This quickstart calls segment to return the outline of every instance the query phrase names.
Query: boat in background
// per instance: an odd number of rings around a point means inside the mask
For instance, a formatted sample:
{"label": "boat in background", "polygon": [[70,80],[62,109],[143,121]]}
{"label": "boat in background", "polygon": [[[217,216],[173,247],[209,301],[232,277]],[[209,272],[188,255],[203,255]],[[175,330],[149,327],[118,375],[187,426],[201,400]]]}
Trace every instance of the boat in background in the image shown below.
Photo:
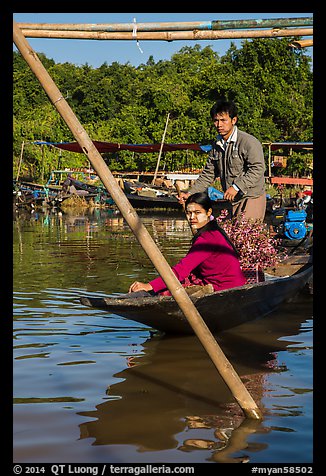
{"label": "boat in background", "polygon": [[[153,185],[133,179],[128,180],[118,176],[116,180],[128,199],[131,205],[136,209],[167,209],[184,211],[177,198],[178,194],[169,177],[173,177],[174,181],[183,182],[188,186],[188,182],[192,176],[189,174],[184,174],[167,174],[166,178],[161,177],[162,185]],[[77,180],[68,174],[66,181],[66,186],[74,186],[77,191],[82,190],[92,194],[101,194],[108,199],[111,197],[109,193],[103,185],[96,185]],[[229,201],[221,199],[214,199],[213,203],[214,207],[213,211],[216,215],[223,209],[230,209]]]}

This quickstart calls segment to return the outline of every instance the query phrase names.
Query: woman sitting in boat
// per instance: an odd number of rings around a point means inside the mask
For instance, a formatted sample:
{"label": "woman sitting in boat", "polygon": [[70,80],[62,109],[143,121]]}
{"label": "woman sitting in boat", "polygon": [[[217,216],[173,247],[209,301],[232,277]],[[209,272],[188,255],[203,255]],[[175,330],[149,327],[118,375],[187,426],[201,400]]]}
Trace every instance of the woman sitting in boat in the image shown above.
{"label": "woman sitting in boat", "polygon": [[[193,230],[196,231],[192,241],[192,245],[186,256],[179,261],[172,269],[178,279],[184,287],[195,285],[204,285],[211,284],[216,292],[217,291],[244,285],[246,281],[241,269],[238,254],[233,244],[225,232],[218,224],[212,215],[212,203],[207,193],[198,192],[193,194],[188,197],[185,203],[185,209],[187,218]],[[147,283],[137,282],[132,283],[129,289],[129,293],[136,292],[145,297],[146,293],[139,293],[140,291],[149,293],[146,295],[154,295],[159,294],[170,295],[165,283],[160,276]]]}

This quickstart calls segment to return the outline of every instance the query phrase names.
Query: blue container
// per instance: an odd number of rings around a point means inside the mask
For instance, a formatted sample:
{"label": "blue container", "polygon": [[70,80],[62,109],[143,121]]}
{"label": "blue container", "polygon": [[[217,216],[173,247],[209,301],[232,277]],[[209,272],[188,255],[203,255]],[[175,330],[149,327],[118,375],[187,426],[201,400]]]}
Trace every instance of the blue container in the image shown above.
{"label": "blue container", "polygon": [[213,201],[217,201],[218,200],[223,199],[224,195],[224,193],[218,190],[211,186],[212,187],[208,187],[207,191],[208,191],[209,198]]}

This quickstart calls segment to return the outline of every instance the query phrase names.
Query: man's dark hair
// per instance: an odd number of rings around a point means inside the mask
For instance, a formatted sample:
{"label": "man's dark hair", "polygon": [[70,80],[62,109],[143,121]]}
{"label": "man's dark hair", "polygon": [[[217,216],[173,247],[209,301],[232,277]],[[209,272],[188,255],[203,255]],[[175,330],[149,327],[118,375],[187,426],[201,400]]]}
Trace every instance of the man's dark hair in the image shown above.
{"label": "man's dark hair", "polygon": [[219,113],[228,113],[231,119],[238,116],[237,108],[234,102],[232,101],[228,101],[224,99],[220,99],[213,105],[210,111],[211,118],[214,119],[215,115]]}

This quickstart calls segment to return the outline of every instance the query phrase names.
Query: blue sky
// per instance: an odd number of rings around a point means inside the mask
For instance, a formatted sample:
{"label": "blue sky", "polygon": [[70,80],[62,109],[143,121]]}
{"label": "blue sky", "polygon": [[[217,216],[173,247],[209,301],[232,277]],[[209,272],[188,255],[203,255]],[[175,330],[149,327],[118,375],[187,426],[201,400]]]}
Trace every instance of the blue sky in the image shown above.
{"label": "blue sky", "polygon": [[[240,48],[242,40],[235,40],[175,41],[171,42],[161,41],[140,41],[138,47],[136,41],[100,40],[46,39],[38,39],[28,38],[28,42],[35,51],[44,53],[48,58],[52,58],[58,63],[68,62],[78,65],[88,64],[95,68],[106,62],[110,64],[115,61],[121,64],[129,63],[135,66],[146,62],[150,56],[154,57],[155,62],[162,60],[169,60],[173,54],[185,46],[193,46],[197,43],[204,47],[208,45],[221,56],[225,54],[233,41]],[[305,17],[312,17],[313,13],[230,13],[118,13],[14,13],[13,17],[16,22],[43,23],[132,23],[135,17],[138,23],[160,22],[229,20],[240,19],[259,19]],[[312,48],[306,48],[305,53],[312,56]]]}

